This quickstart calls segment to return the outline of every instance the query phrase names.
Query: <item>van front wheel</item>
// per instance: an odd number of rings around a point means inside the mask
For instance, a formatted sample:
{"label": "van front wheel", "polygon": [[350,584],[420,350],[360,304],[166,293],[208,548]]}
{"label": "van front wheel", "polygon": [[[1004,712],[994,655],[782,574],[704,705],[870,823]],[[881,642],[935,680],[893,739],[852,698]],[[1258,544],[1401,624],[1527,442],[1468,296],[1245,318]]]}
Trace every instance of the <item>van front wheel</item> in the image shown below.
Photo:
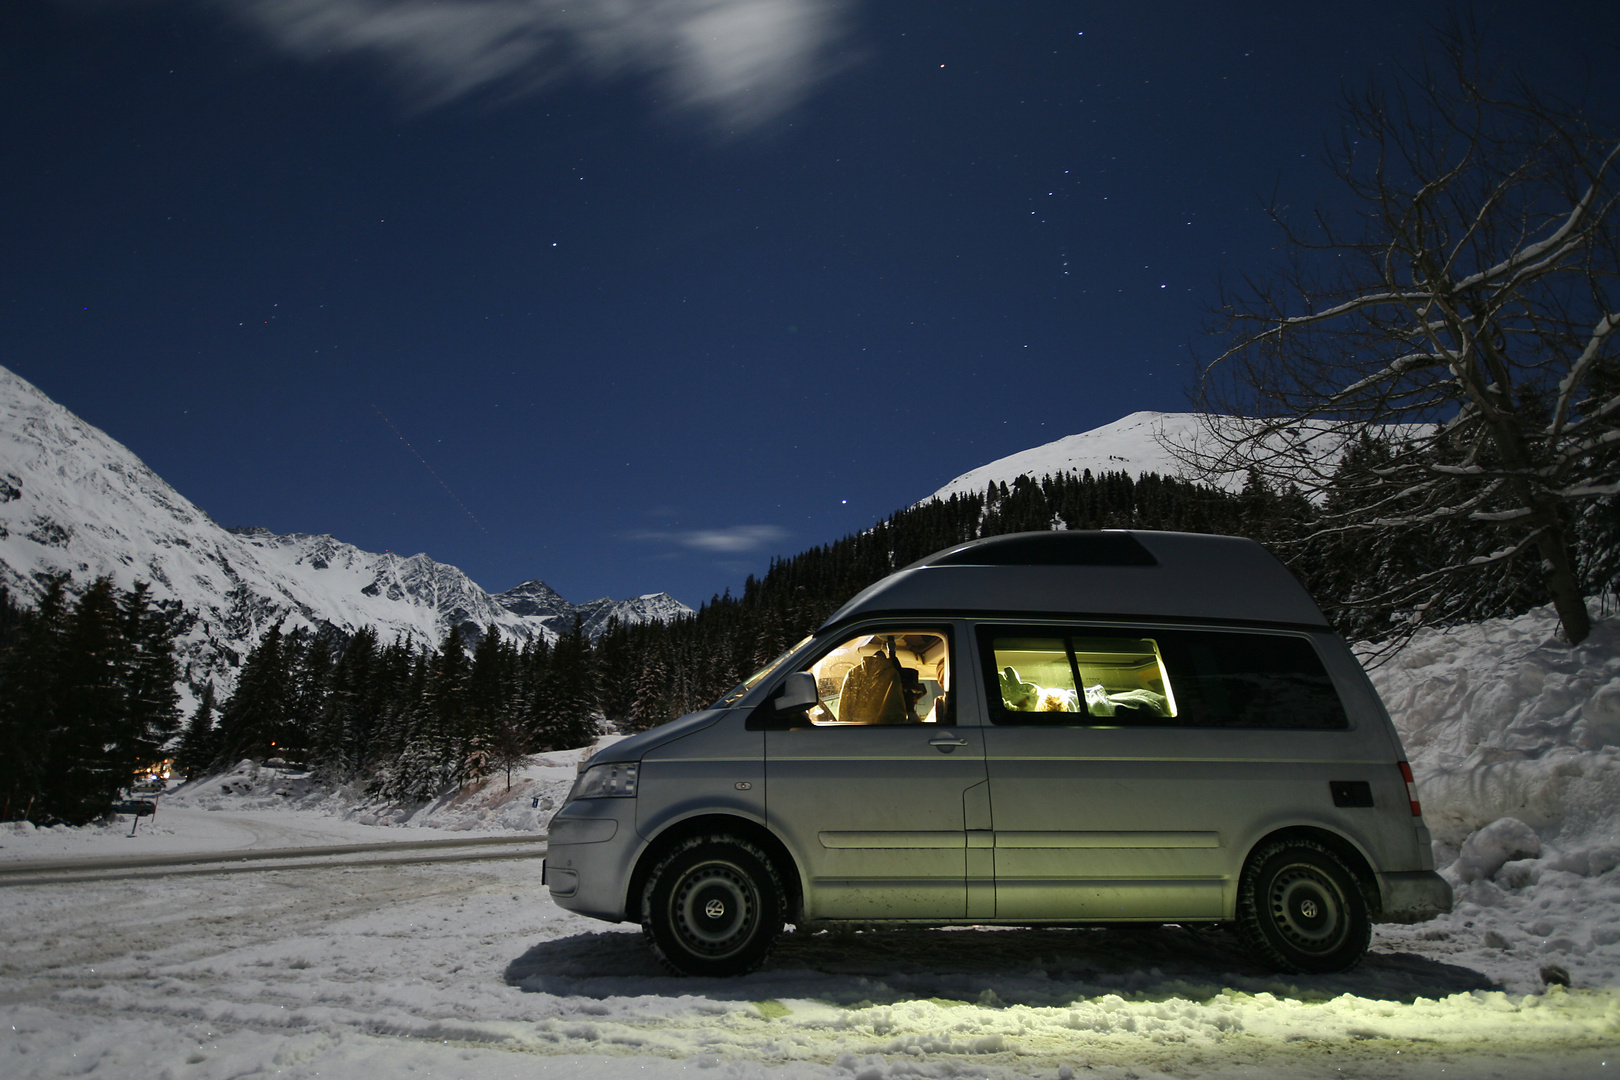
{"label": "van front wheel", "polygon": [[643,932],[654,953],[666,967],[678,974],[700,976],[734,976],[754,971],[765,959],[783,927],[782,888],[779,876],[765,852],[743,839],[723,834],[710,834],[684,840],[658,862],[647,879],[642,899]]}
{"label": "van front wheel", "polygon": [[1320,973],[1346,971],[1360,962],[1369,946],[1371,926],[1367,905],[1348,866],[1330,849],[1305,839],[1274,843],[1253,854],[1239,886],[1237,928],[1245,945],[1257,956],[1289,973]]}

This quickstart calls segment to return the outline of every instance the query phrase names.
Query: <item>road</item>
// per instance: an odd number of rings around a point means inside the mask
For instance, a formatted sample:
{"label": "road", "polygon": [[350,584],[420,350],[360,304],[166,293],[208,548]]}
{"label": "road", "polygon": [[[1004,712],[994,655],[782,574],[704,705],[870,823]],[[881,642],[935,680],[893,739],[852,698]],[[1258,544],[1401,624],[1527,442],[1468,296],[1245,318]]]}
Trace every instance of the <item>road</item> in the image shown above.
{"label": "road", "polygon": [[354,866],[409,865],[433,862],[543,858],[546,848],[544,835],[520,837],[477,837],[277,848],[249,848],[231,851],[183,854],[151,854],[44,859],[0,863],[0,887],[120,880],[188,874],[210,875],[304,868]]}

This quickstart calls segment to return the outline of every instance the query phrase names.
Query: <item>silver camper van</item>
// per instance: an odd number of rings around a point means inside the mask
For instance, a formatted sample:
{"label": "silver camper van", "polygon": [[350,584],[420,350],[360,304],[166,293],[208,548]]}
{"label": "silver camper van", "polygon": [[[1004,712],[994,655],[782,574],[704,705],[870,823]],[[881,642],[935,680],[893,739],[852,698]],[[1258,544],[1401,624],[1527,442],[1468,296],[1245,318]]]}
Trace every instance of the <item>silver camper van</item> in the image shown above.
{"label": "silver camper van", "polygon": [[673,971],[697,975],[745,974],[763,961],[786,921],[802,928],[831,925],[1230,923],[1261,961],[1291,973],[1345,970],[1365,955],[1372,922],[1418,922],[1450,909],[1450,887],[1438,875],[1400,738],[1362,669],[1291,572],[1254,541],[1209,535],[1106,531],[1025,533],[973,541],[938,552],[872,585],[833,615],[821,629],[704,710],[607,746],[587,762],[551,824],[543,880],[561,907],[607,921],[638,920],[653,951]]}

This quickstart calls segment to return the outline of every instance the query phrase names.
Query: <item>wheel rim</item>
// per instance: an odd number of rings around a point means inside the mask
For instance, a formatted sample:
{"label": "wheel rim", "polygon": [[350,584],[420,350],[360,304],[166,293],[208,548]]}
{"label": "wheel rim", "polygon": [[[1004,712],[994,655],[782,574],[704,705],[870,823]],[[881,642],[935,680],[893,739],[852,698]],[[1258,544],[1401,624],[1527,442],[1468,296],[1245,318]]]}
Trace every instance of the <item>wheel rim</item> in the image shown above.
{"label": "wheel rim", "polygon": [[1282,869],[1274,878],[1269,895],[1269,906],[1273,924],[1290,946],[1304,953],[1315,954],[1331,953],[1343,944],[1349,927],[1344,913],[1344,899],[1333,882],[1314,867],[1293,865]]}
{"label": "wheel rim", "polygon": [[756,888],[750,877],[735,865],[724,862],[708,862],[695,867],[681,878],[671,896],[672,923],[683,946],[694,954],[715,958],[727,956],[748,945],[759,922],[760,905]]}

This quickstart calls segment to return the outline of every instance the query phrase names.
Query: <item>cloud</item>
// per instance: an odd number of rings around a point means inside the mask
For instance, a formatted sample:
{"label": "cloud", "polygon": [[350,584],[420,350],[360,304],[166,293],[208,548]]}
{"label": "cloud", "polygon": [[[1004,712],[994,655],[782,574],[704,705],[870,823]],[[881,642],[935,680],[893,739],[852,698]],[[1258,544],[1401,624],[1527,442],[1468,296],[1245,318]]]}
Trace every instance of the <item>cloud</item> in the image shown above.
{"label": "cloud", "polygon": [[725,130],[757,127],[798,103],[816,83],[843,65],[850,0],[345,0],[216,0],[214,6],[257,28],[282,50],[310,62],[357,55],[383,63],[421,106],[432,107],[480,92],[530,93],[558,80],[582,76],[607,79],[636,75],[649,78],[672,107],[703,112]]}
{"label": "cloud", "polygon": [[771,525],[747,525],[723,529],[682,531],[678,532],[654,531],[640,531],[630,534],[631,539],[674,544],[692,550],[712,554],[740,554],[758,551],[780,543],[791,535],[787,530]]}

